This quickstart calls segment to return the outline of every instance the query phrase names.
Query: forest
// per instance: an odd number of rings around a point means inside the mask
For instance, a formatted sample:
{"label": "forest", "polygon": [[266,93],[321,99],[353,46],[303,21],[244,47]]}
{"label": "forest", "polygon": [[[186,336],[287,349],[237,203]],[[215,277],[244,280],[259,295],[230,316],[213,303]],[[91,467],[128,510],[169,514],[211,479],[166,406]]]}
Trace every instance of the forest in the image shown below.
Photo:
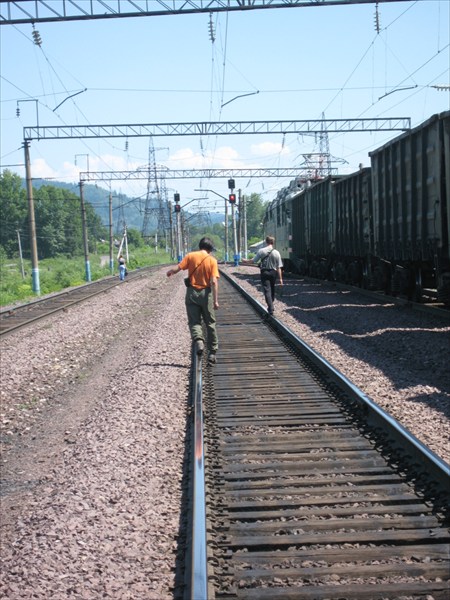
{"label": "forest", "polygon": [[[37,243],[39,258],[53,258],[57,256],[72,257],[83,254],[83,240],[80,203],[80,197],[66,189],[50,185],[45,185],[33,190]],[[9,258],[17,257],[19,250],[19,239],[24,258],[30,257],[29,221],[27,196],[21,177],[5,169],[0,178],[0,246]],[[96,240],[105,239],[108,235],[108,231],[101,219],[90,204],[86,202],[86,216],[88,231],[88,237],[93,245]]]}
{"label": "forest", "polygon": [[[33,190],[37,243],[39,259],[55,258],[63,256],[69,258],[83,255],[83,237],[79,194],[76,185],[60,183],[47,184],[40,180],[33,183]],[[19,244],[24,258],[30,258],[28,201],[23,178],[6,169],[0,176],[0,251],[10,258],[16,258],[19,254]],[[109,239],[108,192],[95,186],[86,186],[85,194],[89,252],[96,252],[97,244]],[[205,234],[213,237],[219,251],[224,248],[224,237],[223,214],[210,214],[207,219],[187,212],[185,216],[189,227],[188,236],[191,247],[195,247],[195,240]],[[117,207],[126,205],[125,213],[129,242],[141,247],[144,243],[139,234],[142,227],[142,211],[133,208],[133,201],[125,196],[113,196],[113,225],[116,236],[122,238],[123,226],[117,219]],[[263,238],[263,220],[266,205],[257,193],[244,198],[246,203],[248,245]],[[163,240],[159,240],[158,244],[163,244]],[[149,242],[154,245],[154,238]]]}

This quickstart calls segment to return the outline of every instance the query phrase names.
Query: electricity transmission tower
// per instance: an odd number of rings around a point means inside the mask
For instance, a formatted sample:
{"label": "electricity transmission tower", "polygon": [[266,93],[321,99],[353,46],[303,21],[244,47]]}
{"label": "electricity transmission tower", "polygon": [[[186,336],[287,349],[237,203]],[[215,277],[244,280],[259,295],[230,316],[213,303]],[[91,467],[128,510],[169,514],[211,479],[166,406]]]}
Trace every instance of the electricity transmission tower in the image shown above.
{"label": "electricity transmission tower", "polygon": [[319,147],[321,156],[321,161],[322,163],[320,176],[325,177],[331,174],[331,164],[330,149],[328,133],[326,126],[325,115],[326,114],[322,113],[322,124],[320,136],[320,143]]}
{"label": "electricity transmission tower", "polygon": [[329,176],[333,174],[335,170],[331,165],[336,162],[340,163],[344,163],[348,162],[341,158],[337,158],[331,155],[328,132],[324,113],[322,113],[322,118],[321,129],[318,135],[319,139],[319,153],[313,153],[303,154],[305,170],[309,171],[309,176],[312,179],[321,179]]}
{"label": "electricity transmission tower", "polygon": [[148,167],[147,190],[142,229],[142,236],[147,242],[150,235],[150,229],[152,218],[156,216],[157,222],[157,235],[164,235],[168,227],[168,214],[167,191],[164,177],[158,178],[158,173],[155,154],[157,150],[168,150],[168,148],[155,148],[153,142],[153,138],[149,137],[149,160]]}

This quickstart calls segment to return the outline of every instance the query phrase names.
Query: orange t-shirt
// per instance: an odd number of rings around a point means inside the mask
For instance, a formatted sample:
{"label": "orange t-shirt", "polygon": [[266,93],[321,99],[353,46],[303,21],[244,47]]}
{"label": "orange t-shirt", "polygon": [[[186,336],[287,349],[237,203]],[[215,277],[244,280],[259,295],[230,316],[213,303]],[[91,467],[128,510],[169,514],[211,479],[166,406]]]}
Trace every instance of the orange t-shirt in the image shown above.
{"label": "orange t-shirt", "polygon": [[191,279],[191,284],[194,288],[201,289],[210,287],[210,282],[212,277],[219,278],[218,264],[216,259],[204,250],[199,250],[187,254],[181,261],[178,266],[183,270],[188,270],[189,276]]}

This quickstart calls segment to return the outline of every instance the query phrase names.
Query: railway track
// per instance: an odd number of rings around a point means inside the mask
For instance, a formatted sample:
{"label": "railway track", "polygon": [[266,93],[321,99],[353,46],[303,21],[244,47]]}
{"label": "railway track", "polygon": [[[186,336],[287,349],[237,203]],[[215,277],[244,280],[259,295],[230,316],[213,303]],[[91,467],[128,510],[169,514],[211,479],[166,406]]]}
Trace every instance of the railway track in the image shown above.
{"label": "railway track", "polygon": [[[0,310],[0,336],[13,332],[34,322],[49,316],[57,312],[66,310],[70,307],[107,291],[118,285],[124,284],[117,277],[111,276],[49,296],[21,305],[6,309]],[[127,280],[131,280],[144,276],[153,269],[160,268],[161,264],[156,267],[147,267],[128,272]]]}
{"label": "railway track", "polygon": [[[190,587],[190,598],[263,600],[267,599],[440,599],[449,598],[449,467],[373,403],[274,319],[265,317],[265,310],[253,300],[254,307],[242,302],[232,284],[221,279],[221,309],[217,315],[221,345],[216,366],[203,366],[204,466],[205,499],[196,499],[207,518],[203,531],[198,516],[194,537],[200,545],[193,555],[206,557],[202,568],[197,561],[191,580],[201,587]],[[203,465],[203,459],[198,457],[199,444],[196,440],[196,462]]]}

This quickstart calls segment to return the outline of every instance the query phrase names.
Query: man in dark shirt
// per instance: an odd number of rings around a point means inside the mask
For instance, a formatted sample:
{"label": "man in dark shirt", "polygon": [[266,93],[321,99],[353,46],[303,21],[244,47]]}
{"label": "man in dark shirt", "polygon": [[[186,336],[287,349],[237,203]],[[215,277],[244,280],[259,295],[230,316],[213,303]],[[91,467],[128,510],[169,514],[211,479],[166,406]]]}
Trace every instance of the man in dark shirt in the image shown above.
{"label": "man in dark shirt", "polygon": [[283,285],[282,269],[283,265],[280,253],[274,248],[275,238],[271,236],[267,236],[265,240],[266,245],[258,251],[252,261],[241,261],[244,263],[260,263],[261,277],[261,282],[268,309],[268,312],[271,316],[274,312],[275,287],[277,276],[279,280],[279,285]]}

